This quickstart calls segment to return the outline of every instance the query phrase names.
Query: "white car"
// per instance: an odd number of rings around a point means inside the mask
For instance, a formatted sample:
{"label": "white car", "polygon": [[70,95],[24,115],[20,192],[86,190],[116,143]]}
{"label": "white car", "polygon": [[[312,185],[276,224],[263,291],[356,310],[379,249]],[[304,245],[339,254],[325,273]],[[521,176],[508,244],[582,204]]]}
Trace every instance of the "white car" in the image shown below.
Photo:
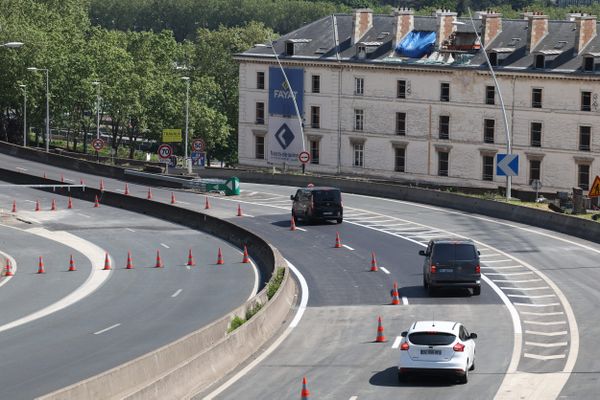
{"label": "white car", "polygon": [[443,374],[456,376],[460,383],[467,383],[469,370],[475,369],[475,340],[478,336],[474,333],[469,333],[465,327],[459,322],[441,321],[419,321],[412,324],[408,332],[402,332],[402,339],[400,345],[400,358],[398,368],[398,377],[401,382],[410,374],[414,373],[437,374]]}

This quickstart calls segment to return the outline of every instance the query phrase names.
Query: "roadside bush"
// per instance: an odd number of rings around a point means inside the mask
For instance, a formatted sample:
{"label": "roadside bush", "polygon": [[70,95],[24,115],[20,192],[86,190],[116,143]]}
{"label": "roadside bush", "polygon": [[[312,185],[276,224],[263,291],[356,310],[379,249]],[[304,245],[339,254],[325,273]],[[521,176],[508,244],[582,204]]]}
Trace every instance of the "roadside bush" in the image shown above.
{"label": "roadside bush", "polygon": [[275,274],[271,280],[268,285],[267,291],[267,295],[269,300],[273,297],[279,288],[282,282],[284,277],[285,269],[281,267],[276,270]]}
{"label": "roadside bush", "polygon": [[242,325],[247,321],[237,316],[234,316],[233,320],[231,322],[230,326],[228,330],[228,333],[230,333]]}

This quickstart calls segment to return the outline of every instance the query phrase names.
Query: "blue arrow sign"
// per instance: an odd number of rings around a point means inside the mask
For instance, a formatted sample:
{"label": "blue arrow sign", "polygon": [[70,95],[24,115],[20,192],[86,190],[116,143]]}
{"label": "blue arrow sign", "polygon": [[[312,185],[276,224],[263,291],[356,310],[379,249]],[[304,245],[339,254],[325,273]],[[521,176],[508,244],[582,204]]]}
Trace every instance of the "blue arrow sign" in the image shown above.
{"label": "blue arrow sign", "polygon": [[514,154],[497,154],[496,163],[496,176],[518,176],[519,164],[518,155]]}

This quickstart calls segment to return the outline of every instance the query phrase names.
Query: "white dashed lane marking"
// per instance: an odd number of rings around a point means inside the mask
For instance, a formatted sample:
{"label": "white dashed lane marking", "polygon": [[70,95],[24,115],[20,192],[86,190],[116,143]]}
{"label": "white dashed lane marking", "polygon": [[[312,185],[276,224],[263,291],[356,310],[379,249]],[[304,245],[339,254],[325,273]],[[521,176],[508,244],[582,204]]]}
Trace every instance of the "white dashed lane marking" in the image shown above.
{"label": "white dashed lane marking", "polygon": [[555,347],[563,347],[568,345],[568,342],[545,343],[531,342],[527,342],[526,340],[525,345],[526,345],[538,347],[550,348]]}
{"label": "white dashed lane marking", "polygon": [[560,336],[567,335],[568,332],[567,331],[547,332],[535,331],[525,330],[525,334],[535,335],[551,337],[556,336]]}
{"label": "white dashed lane marking", "polygon": [[355,249],[347,245],[344,244],[341,246],[349,250],[354,251]]}
{"label": "white dashed lane marking", "polygon": [[163,243],[160,243],[161,246],[168,249],[171,248],[169,246]]}
{"label": "white dashed lane marking", "polygon": [[387,269],[383,267],[379,267],[379,269],[383,271],[384,273],[389,274],[391,273],[387,270]]}
{"label": "white dashed lane marking", "polygon": [[401,336],[397,336],[394,341],[392,345],[393,350],[394,349],[397,349],[399,346],[402,339],[402,337]]}
{"label": "white dashed lane marking", "polygon": [[117,327],[121,325],[122,324],[118,323],[111,326],[96,332],[94,332],[94,335],[98,335],[104,333]]}
{"label": "white dashed lane marking", "polygon": [[178,289],[178,290],[170,296],[173,298],[174,298],[178,296],[182,291],[182,289]]}

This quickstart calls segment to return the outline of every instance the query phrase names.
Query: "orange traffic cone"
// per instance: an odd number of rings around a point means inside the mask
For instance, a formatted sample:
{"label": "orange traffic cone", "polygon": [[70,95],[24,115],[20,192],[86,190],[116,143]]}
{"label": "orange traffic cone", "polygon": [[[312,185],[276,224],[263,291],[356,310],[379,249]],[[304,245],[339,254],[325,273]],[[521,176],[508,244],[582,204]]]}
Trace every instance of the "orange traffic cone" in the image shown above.
{"label": "orange traffic cone", "polygon": [[16,204],[16,200],[13,200],[12,209],[12,213],[18,212],[17,211]]}
{"label": "orange traffic cone", "polygon": [[295,231],[296,230],[296,226],[295,221],[293,215],[291,218],[290,229],[291,231]]}
{"label": "orange traffic cone", "polygon": [[340,238],[339,232],[336,232],[335,248],[341,248],[342,246]]}
{"label": "orange traffic cone", "polygon": [[161,259],[159,250],[157,250],[156,260],[155,267],[156,268],[162,268],[163,266],[162,260]]}
{"label": "orange traffic cone", "polygon": [[73,257],[74,256],[70,255],[70,258],[68,271],[76,271],[76,269]]}
{"label": "orange traffic cone", "polygon": [[148,200],[152,200],[152,193],[151,188],[148,188],[147,198]]}
{"label": "orange traffic cone", "polygon": [[210,206],[209,201],[207,196],[205,196],[205,209],[210,209]]}
{"label": "orange traffic cone", "polygon": [[372,253],[371,267],[370,271],[375,272],[379,271],[378,270],[377,262],[376,259],[375,254],[373,251]]}
{"label": "orange traffic cone", "polygon": [[64,174],[61,174],[61,183],[64,183],[65,182],[64,178]]}
{"label": "orange traffic cone", "polygon": [[242,210],[240,204],[238,204],[237,211],[237,216],[241,217],[242,215],[243,217]]}
{"label": "orange traffic cone", "polygon": [[397,286],[397,282],[394,282],[394,286],[392,290],[392,300],[391,304],[394,305],[399,305],[400,303],[399,295]]}
{"label": "orange traffic cone", "polygon": [[56,211],[56,203],[55,199],[52,199],[51,206],[51,211]]}
{"label": "orange traffic cone", "polygon": [[85,185],[84,180],[80,178],[80,185],[83,185],[81,186]]}
{"label": "orange traffic cone", "polygon": [[125,184],[124,195],[128,195],[130,194],[129,191],[128,185],[127,183]]}
{"label": "orange traffic cone", "polygon": [[310,393],[308,389],[307,388],[307,381],[306,377],[303,377],[302,386],[301,396],[301,400],[309,400]]}
{"label": "orange traffic cone", "polygon": [[188,260],[186,265],[189,266],[194,266],[195,264],[195,262],[193,258],[192,250],[190,247],[188,255]]}
{"label": "orange traffic cone", "polygon": [[38,265],[38,269],[37,273],[40,274],[41,274],[45,273],[45,269],[42,257],[40,255]]}
{"label": "orange traffic cone", "polygon": [[131,253],[132,252],[128,251],[126,267],[126,269],[131,269],[135,268],[133,266],[132,260]]}
{"label": "orange traffic cone", "polygon": [[250,261],[246,245],[244,245],[244,247],[242,263],[250,263]]}
{"label": "orange traffic cone", "polygon": [[384,329],[382,325],[382,320],[380,315],[378,318],[378,323],[377,334],[375,342],[386,342],[386,339],[384,335]]}
{"label": "orange traffic cone", "polygon": [[224,263],[223,257],[222,254],[221,249],[219,246],[218,252],[218,256],[216,264],[219,265],[225,264]]}
{"label": "orange traffic cone", "polygon": [[171,204],[176,204],[176,201],[175,196],[173,192],[171,192]]}
{"label": "orange traffic cone", "polygon": [[40,211],[40,205],[39,200],[36,200],[35,212],[36,211]]}
{"label": "orange traffic cone", "polygon": [[67,207],[68,209],[72,209],[73,205],[71,196],[69,196],[68,199],[68,203]]}
{"label": "orange traffic cone", "polygon": [[100,181],[99,189],[100,191],[104,191],[104,182],[102,178]]}
{"label": "orange traffic cone", "polygon": [[105,253],[105,259],[104,266],[103,270],[111,270],[110,259],[109,261],[108,253]]}
{"label": "orange traffic cone", "polygon": [[95,200],[94,207],[96,208],[100,206],[99,203],[98,197],[97,195],[95,196]]}
{"label": "orange traffic cone", "polygon": [[43,178],[46,179],[47,179],[46,171],[45,173],[44,171]]}
{"label": "orange traffic cone", "polygon": [[7,257],[6,262],[6,264],[4,276],[14,276],[14,274],[11,267],[10,261]]}

